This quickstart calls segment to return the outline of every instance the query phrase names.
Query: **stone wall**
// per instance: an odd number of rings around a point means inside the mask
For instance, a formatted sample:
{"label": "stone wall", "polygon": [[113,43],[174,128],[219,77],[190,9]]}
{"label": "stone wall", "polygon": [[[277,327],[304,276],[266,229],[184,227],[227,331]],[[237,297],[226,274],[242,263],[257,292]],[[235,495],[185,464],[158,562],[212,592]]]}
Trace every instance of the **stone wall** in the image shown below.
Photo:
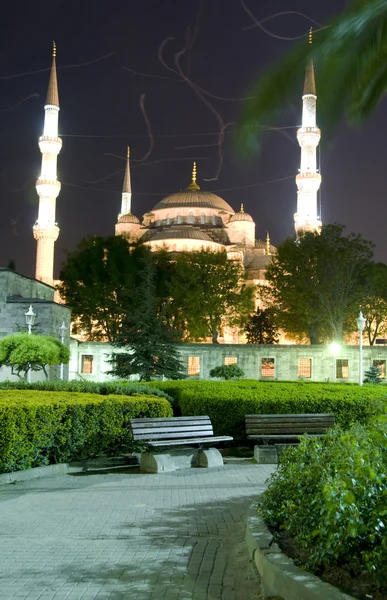
{"label": "stone wall", "polygon": [[[64,343],[68,345],[70,340],[71,309],[63,304],[56,303],[54,299],[55,289],[47,284],[20,274],[12,270],[6,269],[0,269],[0,338],[10,334],[27,330],[25,315],[31,305],[36,316],[31,332],[43,335],[49,335],[60,339],[61,335],[60,327],[63,321],[66,326],[64,338]],[[0,380],[8,379],[13,380],[18,379],[5,367],[0,367]],[[50,368],[50,378],[59,378],[60,365]],[[31,373],[32,380],[45,379],[43,372]],[[66,380],[68,372],[68,366],[65,365],[64,374]]]}
{"label": "stone wall", "polygon": [[[254,345],[232,344],[183,344],[178,346],[185,369],[193,379],[208,379],[211,368],[235,361],[243,369],[246,378],[266,380],[294,380],[303,379],[311,381],[340,381],[359,382],[359,346],[342,346],[334,356],[328,346],[292,345]],[[79,342],[71,340],[71,359],[69,369],[69,379],[80,378],[95,381],[101,381],[113,378],[105,373],[110,369],[109,357],[114,350],[110,344],[105,343]],[[363,350],[363,373],[370,367],[374,360],[383,361],[384,375],[386,374],[387,347],[376,346],[372,347],[366,346]],[[85,372],[85,367],[92,372]]]}

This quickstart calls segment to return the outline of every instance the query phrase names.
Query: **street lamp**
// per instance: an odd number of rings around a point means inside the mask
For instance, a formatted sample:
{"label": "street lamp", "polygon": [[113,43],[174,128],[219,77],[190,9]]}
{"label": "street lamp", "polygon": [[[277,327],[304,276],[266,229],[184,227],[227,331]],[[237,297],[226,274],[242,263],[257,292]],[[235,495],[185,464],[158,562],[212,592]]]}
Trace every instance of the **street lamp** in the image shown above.
{"label": "street lamp", "polygon": [[[25,314],[26,324],[28,328],[28,335],[31,335],[31,330],[34,323],[35,318],[36,314],[33,311],[32,305],[31,304],[28,310]],[[31,380],[31,372],[30,367],[27,372],[27,380],[30,384]]]}
{"label": "street lamp", "polygon": [[356,319],[357,325],[357,327],[359,331],[359,352],[360,350],[359,359],[359,385],[362,386],[363,384],[363,366],[362,353],[363,339],[362,339],[364,327],[365,327],[366,320],[363,316],[362,311],[360,311],[359,314],[358,318]]}
{"label": "street lamp", "polygon": [[[65,322],[63,321],[60,327],[61,338],[61,342],[63,345],[64,341],[65,332],[67,329]],[[60,365],[60,379],[63,380],[64,376],[64,365],[62,362]]]}

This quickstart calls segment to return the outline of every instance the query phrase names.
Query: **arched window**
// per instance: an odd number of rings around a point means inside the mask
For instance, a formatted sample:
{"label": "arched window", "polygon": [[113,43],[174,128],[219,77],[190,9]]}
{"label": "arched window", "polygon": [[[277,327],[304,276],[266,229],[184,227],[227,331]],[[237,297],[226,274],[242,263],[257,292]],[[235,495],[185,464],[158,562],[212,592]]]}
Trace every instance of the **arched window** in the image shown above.
{"label": "arched window", "polygon": [[195,218],[193,214],[191,212],[188,216],[188,223],[190,224],[194,224],[195,222]]}
{"label": "arched window", "polygon": [[182,224],[183,223],[183,219],[182,215],[177,215],[176,223],[178,224]]}
{"label": "arched window", "polygon": [[205,215],[203,214],[201,214],[200,218],[200,222],[201,224],[205,224]]}

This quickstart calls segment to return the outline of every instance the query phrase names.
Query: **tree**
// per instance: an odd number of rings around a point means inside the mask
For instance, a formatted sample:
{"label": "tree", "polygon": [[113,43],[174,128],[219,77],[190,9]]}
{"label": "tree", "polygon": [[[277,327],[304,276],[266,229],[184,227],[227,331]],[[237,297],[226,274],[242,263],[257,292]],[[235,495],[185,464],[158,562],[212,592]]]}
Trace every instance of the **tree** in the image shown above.
{"label": "tree", "polygon": [[368,272],[367,278],[371,287],[369,295],[363,300],[362,307],[366,320],[365,329],[370,345],[374,345],[376,338],[380,335],[387,334],[387,265],[380,263],[373,263]]}
{"label": "tree", "polygon": [[375,365],[371,365],[369,369],[365,372],[365,377],[363,381],[363,383],[377,384],[381,383],[381,374],[382,372],[380,368]]}
{"label": "tree", "polygon": [[[69,253],[60,273],[61,283],[58,288],[61,297],[72,309],[73,323],[73,333],[82,333],[89,340],[106,340],[113,342],[120,331],[124,314],[130,310],[133,292],[139,284],[144,263],[142,258],[150,252],[149,248],[141,244],[133,245],[120,235],[105,238],[97,237],[87,238],[81,241],[74,252]],[[155,263],[157,267],[156,286],[159,294],[165,297],[170,264],[170,259],[165,252],[155,252]]]}
{"label": "tree", "polygon": [[253,309],[253,300],[254,290],[244,283],[246,279],[243,267],[240,262],[228,259],[225,252],[213,252],[205,250],[195,252],[185,252],[177,254],[174,275],[171,281],[170,294],[173,300],[174,311],[181,314],[188,339],[201,340],[211,337],[213,343],[218,343],[218,338],[221,327],[228,326],[243,326]]}
{"label": "tree", "polygon": [[248,344],[274,344],[278,343],[280,336],[279,330],[274,321],[274,313],[273,308],[268,308],[265,310],[257,309],[255,313],[250,317],[246,324],[245,329],[247,341]]}
{"label": "tree", "polygon": [[42,370],[48,379],[46,367],[63,363],[68,364],[70,355],[69,349],[56,338],[49,336],[30,334],[23,332],[9,335],[0,340],[0,366],[6,366],[11,368],[11,373],[16,375],[21,379],[26,379],[29,370],[36,371]]}
{"label": "tree", "polygon": [[278,247],[278,251],[266,271],[266,278],[269,284],[266,301],[277,309],[278,322],[285,331],[296,336],[307,336],[313,345],[328,340],[342,341],[346,323],[356,315],[363,301],[369,294],[371,287],[367,274],[372,265],[373,245],[358,235],[343,236],[344,227],[340,225],[327,225],[322,227],[321,233],[313,232],[304,233],[299,239],[289,238]]}
{"label": "tree", "polygon": [[318,76],[318,90],[320,110],[325,129],[337,124],[344,113],[350,123],[362,123],[369,117],[386,93],[387,87],[387,0],[352,0],[347,8],[313,35],[313,44],[307,44],[305,39],[259,78],[249,95],[253,98],[246,104],[241,127],[242,144],[251,143],[255,145],[259,142],[265,126],[274,124],[276,115],[290,105],[292,100],[299,91],[307,63],[312,59]]}
{"label": "tree", "polygon": [[181,333],[170,325],[166,316],[169,300],[164,298],[162,303],[157,293],[157,271],[154,254],[149,251],[143,256],[143,266],[138,287],[132,293],[132,302],[130,310],[125,311],[119,333],[114,343],[118,348],[125,348],[126,352],[120,353],[114,352],[111,360],[113,367],[110,373],[121,378],[126,378],[134,374],[139,375],[140,380],[149,381],[154,378],[164,376],[170,379],[180,379],[184,377],[183,370],[175,344],[180,341]]}
{"label": "tree", "polygon": [[210,377],[217,378],[224,378],[225,380],[229,380],[235,378],[240,378],[244,376],[244,372],[241,367],[235,364],[231,364],[229,365],[224,365],[213,368],[210,372]]}

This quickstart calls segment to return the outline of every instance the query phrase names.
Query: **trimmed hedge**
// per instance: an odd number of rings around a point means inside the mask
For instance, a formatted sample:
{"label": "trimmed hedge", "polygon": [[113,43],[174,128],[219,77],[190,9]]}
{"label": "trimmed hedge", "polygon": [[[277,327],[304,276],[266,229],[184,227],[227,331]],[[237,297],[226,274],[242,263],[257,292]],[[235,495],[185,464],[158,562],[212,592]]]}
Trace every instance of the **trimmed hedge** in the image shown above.
{"label": "trimmed hedge", "polygon": [[133,395],[152,395],[165,398],[170,401],[173,399],[163,391],[156,388],[134,382],[123,381],[103,382],[94,382],[83,380],[79,380],[63,381],[59,380],[47,381],[40,381],[31,383],[21,380],[12,382],[7,380],[0,383],[0,390],[29,390],[52,391],[56,392],[61,391],[89,393],[104,395],[111,395],[111,394],[132,396]]}
{"label": "trimmed hedge", "polygon": [[59,392],[16,390],[0,390],[0,472],[10,472],[55,463],[88,458],[101,454],[112,454],[118,452],[133,450],[133,443],[126,425],[129,418],[142,417],[172,417],[172,409],[167,399],[144,395],[127,397],[123,395],[115,395],[103,396],[95,394],[74,392]]}
{"label": "trimmed hedge", "polygon": [[151,387],[156,386],[173,397],[174,414],[191,415],[210,415],[216,435],[231,435],[238,439],[246,439],[244,419],[246,414],[321,413],[334,412],[337,424],[345,428],[355,423],[369,424],[375,416],[384,412],[387,399],[387,387],[366,385],[361,387],[355,384],[339,384],[296,382],[263,382],[256,380],[245,380],[217,382],[193,380],[195,381],[181,381],[151,382]]}

